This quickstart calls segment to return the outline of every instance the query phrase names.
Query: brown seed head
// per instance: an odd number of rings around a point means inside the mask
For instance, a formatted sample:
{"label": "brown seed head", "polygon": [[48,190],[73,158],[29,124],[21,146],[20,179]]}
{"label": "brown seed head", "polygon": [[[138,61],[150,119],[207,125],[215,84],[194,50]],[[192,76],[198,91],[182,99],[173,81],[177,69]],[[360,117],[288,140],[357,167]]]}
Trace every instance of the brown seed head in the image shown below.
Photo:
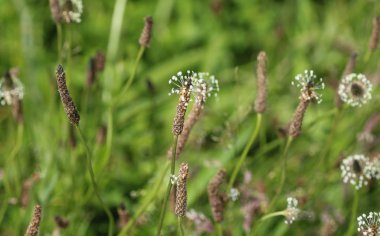
{"label": "brown seed head", "polygon": [[380,17],[378,16],[373,19],[373,23],[372,34],[370,40],[369,47],[372,51],[376,49],[378,45],[380,34]]}
{"label": "brown seed head", "polygon": [[139,44],[143,47],[148,47],[150,42],[151,38],[153,23],[153,18],[150,16],[148,16],[144,18],[145,22],[144,27],[139,40]]}
{"label": "brown seed head", "polygon": [[120,204],[120,205],[117,210],[118,216],[118,226],[120,229],[122,228],[128,223],[129,217],[128,211],[126,209],[124,204]]}
{"label": "brown seed head", "polygon": [[[184,124],[183,130],[181,134],[178,139],[176,154],[176,158],[178,159],[180,154],[181,154],[189,137],[191,131],[195,124],[199,119],[203,110],[204,105],[204,101],[199,103],[194,103],[194,105]],[[172,156],[173,147],[170,147],[168,151],[168,155],[169,159],[173,157]],[[202,101],[204,100],[199,100]]]}
{"label": "brown seed head", "polygon": [[87,86],[88,88],[92,86],[94,83],[96,79],[96,58],[93,57],[89,59],[87,73],[87,78],[86,83],[87,81]]}
{"label": "brown seed head", "polygon": [[221,169],[217,174],[211,181],[208,186],[208,196],[211,207],[212,213],[214,220],[214,221],[219,223],[223,221],[224,217],[224,208],[226,203],[225,196],[224,194],[220,192],[220,186],[223,184],[226,174],[225,170]]}
{"label": "brown seed head", "polygon": [[179,101],[177,105],[176,114],[173,122],[173,126],[172,130],[173,134],[177,136],[181,134],[183,130],[184,125],[185,115],[190,98],[191,93],[190,89],[191,83],[187,83],[189,84],[183,88],[180,94],[180,96]]}
{"label": "brown seed head", "polygon": [[260,52],[257,58],[258,61],[257,66],[257,94],[255,104],[255,111],[258,113],[263,113],[266,109],[266,98],[267,94],[266,81],[266,63],[267,59],[266,54],[265,52]]}
{"label": "brown seed head", "polygon": [[296,137],[301,133],[302,125],[302,124],[306,110],[310,102],[310,100],[301,99],[297,108],[295,112],[289,128],[289,136],[292,137]]}
{"label": "brown seed head", "polygon": [[59,0],[49,0],[51,12],[52,18],[55,23],[60,23],[61,21],[61,11],[60,7]]}
{"label": "brown seed head", "polygon": [[175,214],[180,217],[184,217],[186,213],[187,203],[187,192],[186,183],[188,175],[188,164],[186,163],[181,163],[179,171],[179,173],[176,190],[176,201]]}
{"label": "brown seed head", "polygon": [[33,215],[27,230],[25,234],[25,236],[37,236],[39,231],[39,228],[41,220],[42,213],[42,209],[40,205],[36,205],[34,208]]}
{"label": "brown seed head", "polygon": [[99,72],[100,72],[104,70],[106,58],[104,53],[100,51],[99,50],[96,54],[95,58],[96,60],[96,71]]}
{"label": "brown seed head", "polygon": [[78,125],[80,120],[80,116],[70,95],[66,85],[65,74],[64,70],[62,66],[63,65],[58,65],[56,73],[56,77],[58,88],[59,93],[64,107],[65,112],[67,115],[70,122],[74,125]]}

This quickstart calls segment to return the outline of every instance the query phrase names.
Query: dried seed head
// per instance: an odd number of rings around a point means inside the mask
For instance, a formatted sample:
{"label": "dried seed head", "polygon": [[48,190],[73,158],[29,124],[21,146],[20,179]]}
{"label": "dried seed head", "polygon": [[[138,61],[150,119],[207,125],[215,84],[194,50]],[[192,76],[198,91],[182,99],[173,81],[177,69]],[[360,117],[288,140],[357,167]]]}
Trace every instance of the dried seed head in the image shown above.
{"label": "dried seed head", "polygon": [[342,101],[353,107],[357,106],[361,107],[362,105],[367,103],[368,101],[372,99],[372,91],[373,87],[371,82],[367,79],[365,75],[353,73],[348,75],[341,81],[339,86],[338,93]]}
{"label": "dried seed head", "polygon": [[70,95],[66,85],[65,74],[64,70],[62,66],[63,65],[58,65],[57,68],[56,73],[56,77],[58,88],[59,93],[64,107],[65,112],[67,115],[70,122],[74,125],[78,125],[80,120],[80,116]]}
{"label": "dried seed head", "polygon": [[53,21],[56,23],[60,23],[61,21],[61,11],[60,7],[59,0],[49,0],[51,13]]}
{"label": "dried seed head", "polygon": [[372,51],[376,49],[378,45],[380,34],[380,17],[378,16],[373,19],[373,23],[372,34],[370,40],[369,47]]}
{"label": "dried seed head", "polygon": [[36,205],[34,208],[33,215],[27,230],[25,234],[25,236],[37,236],[39,231],[39,228],[41,220],[42,213],[42,209],[40,205]]}
{"label": "dried seed head", "polygon": [[301,99],[297,108],[295,112],[289,128],[289,133],[288,133],[290,137],[295,137],[299,136],[301,132],[302,126],[303,121],[306,110],[310,102],[310,100],[307,100]]}
{"label": "dried seed head", "polygon": [[305,70],[303,74],[299,74],[295,76],[295,81],[292,81],[292,85],[296,85],[295,86],[300,88],[301,95],[298,99],[305,100],[314,100],[318,102],[316,103],[321,103],[322,101],[322,95],[318,94],[316,90],[323,90],[325,86],[325,85],[322,78],[318,79],[316,75],[314,74],[313,70],[307,71],[309,70]]}
{"label": "dried seed head", "polygon": [[67,228],[69,225],[69,220],[68,220],[61,216],[55,216],[54,219],[57,226],[62,229]]}
{"label": "dried seed head", "polygon": [[100,72],[104,70],[106,58],[104,53],[100,51],[99,50],[96,54],[95,59],[96,63],[95,64],[96,66],[95,67],[97,72]]}
{"label": "dried seed head", "polygon": [[258,113],[263,113],[266,109],[266,98],[267,94],[266,81],[266,63],[267,59],[266,54],[265,52],[260,52],[257,58],[258,62],[257,65],[257,94],[255,104],[255,111]]}
{"label": "dried seed head", "polygon": [[33,174],[27,179],[23,182],[21,195],[20,199],[20,203],[23,208],[27,207],[29,203],[30,197],[30,191],[33,186],[36,182],[40,180],[40,174],[36,173]]}
{"label": "dried seed head", "polygon": [[223,183],[225,179],[226,174],[225,170],[221,169],[217,174],[211,181],[208,186],[208,196],[211,207],[212,213],[214,220],[214,221],[219,223],[223,221],[224,217],[224,210],[226,202],[226,199],[224,194],[220,192],[220,188]]}
{"label": "dried seed head", "polygon": [[358,227],[357,229],[362,235],[371,236],[376,236],[380,235],[380,213],[376,212],[371,212],[367,215],[368,214],[363,214],[357,218],[358,223]]}
{"label": "dried seed head", "polygon": [[188,175],[188,164],[183,162],[180,166],[178,179],[176,189],[176,199],[175,214],[180,217],[184,217],[186,212],[187,204],[187,190],[186,183]]}
{"label": "dried seed head", "polygon": [[153,23],[153,18],[150,16],[148,16],[144,18],[145,22],[143,30],[140,36],[139,43],[142,47],[148,47],[151,39]]}
{"label": "dried seed head", "polygon": [[88,88],[92,86],[94,83],[96,79],[96,59],[97,58],[91,57],[88,63],[87,76],[86,84]]}

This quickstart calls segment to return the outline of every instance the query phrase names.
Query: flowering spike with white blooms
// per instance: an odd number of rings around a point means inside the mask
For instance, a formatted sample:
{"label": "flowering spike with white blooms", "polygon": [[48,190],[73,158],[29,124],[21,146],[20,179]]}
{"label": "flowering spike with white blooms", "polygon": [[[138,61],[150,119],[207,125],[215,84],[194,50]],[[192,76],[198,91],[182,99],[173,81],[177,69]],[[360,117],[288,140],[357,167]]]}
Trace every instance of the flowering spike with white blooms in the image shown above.
{"label": "flowering spike with white blooms", "polygon": [[296,75],[295,80],[290,83],[300,89],[301,94],[299,98],[303,99],[308,101],[313,100],[317,101],[318,104],[322,102],[322,95],[317,93],[317,90],[323,90],[325,86],[325,85],[322,78],[318,79],[313,70],[305,70],[303,74],[300,74]]}
{"label": "flowering spike with white blooms", "polygon": [[15,76],[10,73],[7,73],[0,81],[0,105],[12,105],[15,101],[20,100],[22,100],[24,95],[24,91],[23,86],[20,80]]}
{"label": "flowering spike with white blooms", "polygon": [[353,107],[358,106],[360,107],[368,102],[372,97],[372,93],[373,87],[371,82],[367,79],[365,75],[352,73],[348,75],[341,81],[338,89],[338,93],[342,101]]}
{"label": "flowering spike with white blooms", "polygon": [[363,185],[368,185],[368,181],[372,178],[372,171],[371,164],[368,157],[367,157],[363,155],[356,154],[348,157],[343,160],[340,167],[341,169],[341,174],[344,183],[349,183],[355,186],[356,189],[360,189]]}
{"label": "flowering spike with white blooms", "polygon": [[291,224],[296,220],[298,219],[298,214],[299,216],[300,211],[297,207],[298,205],[298,201],[297,199],[292,197],[288,197],[287,200],[287,208],[285,211],[285,215],[286,219],[285,222],[287,224]]}
{"label": "flowering spike with white blooms", "polygon": [[167,94],[170,96],[174,94],[180,94],[183,89],[187,88],[190,93],[194,95],[196,103],[200,104],[205,102],[208,97],[214,96],[216,97],[219,90],[219,85],[217,80],[214,75],[211,75],[207,72],[199,72],[197,73],[193,71],[187,70],[186,74],[179,72],[173,76],[169,80],[169,84],[173,85],[170,92]]}
{"label": "flowering spike with white blooms", "polygon": [[358,227],[357,229],[362,235],[369,236],[376,236],[380,235],[380,213],[375,212],[371,212],[367,215],[368,214],[363,214],[357,218],[358,223]]}

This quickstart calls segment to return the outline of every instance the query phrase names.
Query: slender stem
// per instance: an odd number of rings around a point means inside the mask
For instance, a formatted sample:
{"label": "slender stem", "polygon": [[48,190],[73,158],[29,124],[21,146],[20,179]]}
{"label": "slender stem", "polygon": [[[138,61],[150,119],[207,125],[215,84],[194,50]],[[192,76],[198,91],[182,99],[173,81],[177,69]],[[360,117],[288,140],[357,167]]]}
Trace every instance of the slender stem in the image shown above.
{"label": "slender stem", "polygon": [[169,170],[170,165],[168,164],[165,168],[160,177],[159,176],[159,180],[156,184],[156,187],[151,189],[153,190],[147,195],[148,197],[143,202],[137,210],[132,219],[128,221],[128,222],[120,232],[118,235],[119,236],[127,235],[127,234],[132,226],[134,225],[134,223],[138,218],[145,210],[153,200],[156,196],[166,175],[168,168]]}
{"label": "slender stem", "polygon": [[180,136],[176,135],[175,134],[174,141],[173,150],[172,155],[173,153],[171,160],[171,168],[170,177],[167,189],[165,198],[164,198],[162,207],[160,215],[159,225],[158,227],[157,236],[160,236],[163,224],[164,219],[165,217],[168,200],[169,199],[172,186],[171,178],[175,173],[175,168],[176,154],[178,138]]}
{"label": "slender stem", "polygon": [[351,213],[351,217],[348,230],[347,231],[345,235],[348,236],[350,236],[354,235],[355,230],[356,226],[356,219],[357,215],[358,201],[359,195],[358,190],[354,190],[354,196]]}
{"label": "slender stem", "polygon": [[264,221],[270,218],[277,216],[281,216],[285,215],[285,212],[283,211],[277,211],[279,212],[275,212],[264,215],[260,220],[260,221]]}
{"label": "slender stem", "polygon": [[235,166],[228,184],[227,189],[227,190],[231,189],[239,172],[241,167],[245,160],[249,151],[257,136],[261,125],[262,115],[261,113],[257,113],[257,115],[256,124],[254,129],[249,140],[244,149],[239,159],[237,164]]}
{"label": "slender stem", "polygon": [[110,211],[106,206],[103,201],[99,193],[96,182],[95,177],[92,166],[91,153],[83,134],[79,126],[80,125],[76,125],[77,130],[79,134],[80,138],[82,142],[85,147],[86,151],[87,164],[90,175],[91,182],[96,196],[98,199],[102,207],[106,213],[109,219],[108,236],[112,236],[113,234],[113,226],[114,222],[113,217]]}
{"label": "slender stem", "polygon": [[113,104],[114,104],[118,103],[128,90],[132,84],[134,80],[137,69],[137,67],[140,61],[145,50],[145,47],[141,46],[138,52],[134,65],[132,69],[131,75],[129,79],[125,85],[122,89],[120,93],[121,94],[118,94],[112,103]]}
{"label": "slender stem", "polygon": [[219,236],[223,236],[223,229],[221,223],[217,223],[215,224],[216,230],[216,235]]}
{"label": "slender stem", "polygon": [[276,203],[279,196],[282,191],[285,181],[286,177],[287,159],[287,157],[288,151],[293,139],[290,135],[287,140],[287,142],[282,155],[283,164],[282,169],[281,180],[279,188],[278,188],[275,196],[272,200],[268,208],[268,211],[269,213]]}
{"label": "slender stem", "polygon": [[185,236],[184,230],[182,222],[182,217],[178,217],[178,225],[179,231],[181,236]]}
{"label": "slender stem", "polygon": [[56,23],[57,37],[57,43],[58,57],[58,61],[60,64],[62,57],[62,27],[60,23]]}

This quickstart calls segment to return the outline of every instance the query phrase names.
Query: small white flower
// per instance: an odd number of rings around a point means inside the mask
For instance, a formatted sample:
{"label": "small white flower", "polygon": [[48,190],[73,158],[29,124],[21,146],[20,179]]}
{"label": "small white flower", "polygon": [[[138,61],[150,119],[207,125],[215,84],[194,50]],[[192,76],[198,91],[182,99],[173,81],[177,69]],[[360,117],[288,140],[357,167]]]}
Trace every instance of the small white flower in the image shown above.
{"label": "small white flower", "polygon": [[296,220],[297,220],[301,211],[297,208],[298,204],[298,200],[297,199],[292,197],[288,197],[287,200],[287,208],[285,211],[285,216],[286,218],[285,223],[287,224],[291,224]]}
{"label": "small white flower", "polygon": [[229,197],[230,197],[232,201],[236,201],[238,198],[240,194],[238,190],[239,189],[233,188],[230,189]]}
{"label": "small white flower", "polygon": [[375,212],[371,212],[367,215],[368,214],[363,214],[357,218],[358,223],[358,227],[357,230],[363,234],[361,235],[372,236],[378,236],[380,233],[380,213]]}
{"label": "small white flower", "polygon": [[21,100],[23,99],[24,93],[23,86],[21,82],[17,77],[9,75],[9,77],[5,77],[0,80],[0,105],[12,105],[14,101],[14,99]]}
{"label": "small white flower", "polygon": [[179,178],[175,175],[171,175],[170,178],[171,184],[174,185],[177,183],[178,179]]}
{"label": "small white flower", "polygon": [[342,101],[353,107],[357,106],[361,107],[362,105],[367,103],[372,97],[372,91],[373,87],[370,81],[366,77],[365,75],[352,73],[348,75],[341,81],[339,86],[338,93]]}
{"label": "small white flower", "polygon": [[80,23],[81,22],[81,18],[83,11],[83,4],[82,0],[66,0],[63,7],[64,9],[62,13],[63,17],[67,23],[76,22],[76,23]]}
{"label": "small white flower", "polygon": [[305,70],[303,74],[300,74],[296,75],[295,80],[290,83],[300,89],[301,95],[299,99],[311,100],[315,100],[318,104],[322,102],[322,95],[318,94],[316,90],[323,90],[325,86],[325,85],[322,78],[318,79],[316,75],[314,74],[313,70]]}
{"label": "small white flower", "polygon": [[168,94],[170,96],[174,94],[180,95],[185,90],[193,95],[196,103],[200,104],[206,102],[207,97],[211,97],[211,95],[216,96],[219,91],[219,86],[218,81],[215,76],[211,75],[207,72],[201,72],[195,73],[197,72],[187,70],[185,75],[184,73],[180,72],[173,76],[169,79],[168,83],[173,86]]}
{"label": "small white flower", "polygon": [[364,156],[365,155],[360,155],[356,154],[348,157],[343,160],[340,167],[341,169],[341,174],[344,183],[349,183],[355,186],[356,189],[360,189],[363,185],[368,185],[368,182],[371,177],[372,172],[370,165],[369,158]]}

